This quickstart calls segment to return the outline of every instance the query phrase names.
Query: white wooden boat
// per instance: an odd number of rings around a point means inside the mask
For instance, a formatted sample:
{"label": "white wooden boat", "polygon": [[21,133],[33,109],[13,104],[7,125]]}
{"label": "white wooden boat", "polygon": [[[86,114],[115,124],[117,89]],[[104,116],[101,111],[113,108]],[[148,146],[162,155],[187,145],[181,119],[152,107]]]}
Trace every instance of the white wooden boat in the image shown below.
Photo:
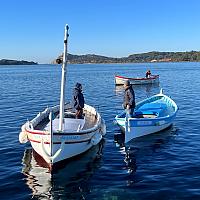
{"label": "white wooden boat", "polygon": [[163,94],[162,90],[162,88],[160,93],[144,100],[138,103],[137,103],[133,117],[129,117],[126,113],[126,111],[124,111],[120,114],[115,117],[116,122],[120,127],[125,134],[125,143],[126,143],[135,138],[139,137],[153,133],[158,132],[165,129],[170,126],[173,122],[176,116],[178,109],[178,108],[175,102],[169,97]]}
{"label": "white wooden boat", "polygon": [[118,85],[122,85],[126,82],[125,81],[129,80],[130,82],[130,84],[137,85],[148,84],[159,83],[159,75],[152,75],[148,78],[143,77],[131,78],[126,77],[117,75],[115,75],[115,84]]}
{"label": "white wooden boat", "polygon": [[38,113],[36,117],[30,121],[26,122],[22,127],[22,131],[19,135],[19,141],[22,143],[30,142],[33,148],[48,164],[50,168],[56,163],[80,154],[86,151],[92,147],[100,142],[103,136],[106,132],[106,129],[104,121],[94,107],[84,104],[84,119],[76,119],[75,114],[70,107],[70,103],[65,103],[65,89],[66,77],[67,55],[67,50],[68,32],[69,28],[66,24],[65,30],[64,47],[61,86],[60,105],[55,106],[50,108],[46,108],[43,112]]}

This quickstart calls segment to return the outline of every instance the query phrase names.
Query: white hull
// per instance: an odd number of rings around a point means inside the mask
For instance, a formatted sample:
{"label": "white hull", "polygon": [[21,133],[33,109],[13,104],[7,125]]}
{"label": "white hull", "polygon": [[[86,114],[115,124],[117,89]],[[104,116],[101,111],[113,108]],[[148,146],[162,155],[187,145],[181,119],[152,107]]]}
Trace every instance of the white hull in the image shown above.
{"label": "white hull", "polygon": [[127,127],[127,130],[124,132],[126,133],[125,138],[125,143],[126,143],[135,138],[141,137],[147,135],[161,131],[169,127],[172,123],[172,122],[159,126],[155,126],[141,127]]}
{"label": "white hull", "polygon": [[[42,141],[39,143],[32,140],[33,141],[30,141],[33,148],[39,155],[41,155],[47,163],[51,164],[70,158],[80,154],[86,151],[91,148],[94,144],[91,141],[92,136],[86,138],[84,143],[82,140],[80,143],[75,140],[74,141],[69,139],[68,140],[69,136],[65,136],[59,135],[54,137],[54,141],[58,141],[53,144],[53,155],[55,155],[55,157],[54,158],[50,156],[51,149],[50,148],[50,143],[48,142],[48,138],[43,137],[43,141]],[[98,131],[91,134],[96,136],[99,135],[99,141],[98,139],[97,144],[99,143],[102,138],[102,135]],[[60,138],[62,137],[63,142],[61,142]],[[44,143],[45,139],[47,142]],[[34,138],[37,140],[37,137]],[[56,153],[58,154],[56,157]],[[58,143],[60,144],[55,144]]]}
{"label": "white hull", "polygon": [[[51,166],[55,163],[75,156],[81,154],[100,142],[102,138],[106,131],[105,126],[104,120],[102,120],[100,116],[92,106],[85,105],[85,111],[92,116],[96,117],[96,123],[91,128],[74,131],[66,132],[53,131],[53,138],[48,130],[39,130],[35,128],[49,115],[50,109],[46,109],[46,110],[39,114],[30,122],[25,123],[22,127],[22,131],[20,134],[19,138],[22,143],[24,138],[30,141],[33,149]],[[55,107],[51,109],[56,113],[58,108],[59,107]]]}
{"label": "white hull", "polygon": [[159,75],[151,75],[151,77],[149,78],[131,78],[120,76],[115,76],[115,84],[118,85],[122,85],[126,82],[125,81],[129,80],[131,82],[129,83],[133,85],[137,85],[148,84],[159,83]]}
{"label": "white hull", "polygon": [[[135,117],[131,118],[126,116],[126,113],[124,112],[121,114],[116,116],[115,119],[117,123],[120,127],[125,133],[125,143],[126,143],[135,138],[147,135],[153,133],[161,131],[165,129],[170,126],[173,122],[177,112],[178,108],[174,101],[170,98],[165,95],[161,94],[158,94],[143,101],[138,103],[136,106],[135,113]],[[143,117],[139,117],[140,114]],[[139,113],[138,115],[137,117],[137,113]]]}

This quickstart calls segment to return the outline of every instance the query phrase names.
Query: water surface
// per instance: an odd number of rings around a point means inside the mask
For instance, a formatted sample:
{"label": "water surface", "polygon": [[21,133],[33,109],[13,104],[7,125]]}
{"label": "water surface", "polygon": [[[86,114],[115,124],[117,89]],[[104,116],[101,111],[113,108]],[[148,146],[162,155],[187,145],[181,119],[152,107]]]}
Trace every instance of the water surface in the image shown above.
{"label": "water surface", "polygon": [[[107,127],[107,134],[104,141],[99,145],[93,148],[85,154],[68,162],[51,177],[47,169],[42,166],[33,155],[32,149],[29,143],[23,145],[18,143],[18,137],[21,125],[28,119],[32,118],[47,107],[59,104],[61,70],[59,66],[51,65],[19,66],[0,66],[0,132],[0,159],[0,193],[1,199],[101,199],[200,199],[200,137],[199,133],[200,127],[199,111],[200,107],[200,80],[198,76],[200,72],[200,63],[146,63],[144,64],[107,64],[97,65],[93,64],[75,65],[69,65],[67,79],[66,96],[67,100],[71,99],[73,85],[77,82],[83,83],[83,87],[86,103],[96,107],[105,119]],[[179,107],[179,111],[172,127],[158,134],[154,134],[134,140],[125,146],[114,141],[114,134],[121,132],[113,122],[115,115],[122,111],[123,87],[114,87],[114,74],[132,77],[144,76],[147,69],[151,69],[152,73],[160,75],[160,84],[155,85],[135,86],[136,102],[159,92],[160,88],[164,88],[164,93],[172,97]]]}

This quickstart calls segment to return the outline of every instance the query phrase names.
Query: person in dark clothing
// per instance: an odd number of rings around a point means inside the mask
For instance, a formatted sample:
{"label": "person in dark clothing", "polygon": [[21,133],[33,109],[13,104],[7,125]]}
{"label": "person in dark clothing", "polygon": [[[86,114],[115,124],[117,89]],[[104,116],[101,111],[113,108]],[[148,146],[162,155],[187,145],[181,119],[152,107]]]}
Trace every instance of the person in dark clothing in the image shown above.
{"label": "person in dark clothing", "polygon": [[129,114],[131,118],[132,117],[133,117],[135,106],[135,94],[133,89],[128,79],[124,84],[125,91],[124,96],[124,100],[123,105],[124,109],[127,109],[127,114]]}
{"label": "person in dark clothing", "polygon": [[149,69],[146,73],[146,78],[150,78],[151,74],[151,71]]}
{"label": "person in dark clothing", "polygon": [[83,118],[83,111],[85,100],[84,102],[84,97],[82,91],[82,85],[80,83],[76,83],[73,93],[73,98],[72,100],[74,109],[76,110],[76,118],[80,119]]}

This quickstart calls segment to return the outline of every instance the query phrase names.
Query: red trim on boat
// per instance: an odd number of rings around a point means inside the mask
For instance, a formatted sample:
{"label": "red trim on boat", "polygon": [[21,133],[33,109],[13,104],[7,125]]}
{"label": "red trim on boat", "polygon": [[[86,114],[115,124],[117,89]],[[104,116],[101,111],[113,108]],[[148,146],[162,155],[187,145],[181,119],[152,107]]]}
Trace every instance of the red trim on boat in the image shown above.
{"label": "red trim on boat", "polygon": [[159,77],[159,75],[153,75],[149,78],[130,78],[116,75],[115,78],[125,79],[130,80],[150,80],[155,79]]}
{"label": "red trim on boat", "polygon": [[[80,143],[87,142],[91,140],[92,139],[89,139],[80,141],[69,142],[65,142],[65,144],[69,144]],[[33,140],[29,138],[29,141],[37,143],[41,143],[41,141]],[[53,144],[61,144],[61,142],[53,142]],[[51,144],[48,142],[44,142],[44,144]]]}
{"label": "red trim on boat", "polygon": [[[99,128],[100,127],[96,127],[96,129],[89,131],[85,132],[81,132],[69,133],[63,133],[55,132],[54,135],[63,135],[61,136],[66,135],[80,135],[89,134],[93,132],[98,130]],[[35,130],[33,131],[25,129],[25,131],[31,134],[46,135],[51,135],[47,133],[47,130],[46,132],[38,130]]]}
{"label": "red trim on boat", "polygon": [[40,130],[34,131],[33,131],[25,129],[26,132],[33,134],[46,135],[50,135],[48,134],[47,134],[43,131],[38,131]]}

